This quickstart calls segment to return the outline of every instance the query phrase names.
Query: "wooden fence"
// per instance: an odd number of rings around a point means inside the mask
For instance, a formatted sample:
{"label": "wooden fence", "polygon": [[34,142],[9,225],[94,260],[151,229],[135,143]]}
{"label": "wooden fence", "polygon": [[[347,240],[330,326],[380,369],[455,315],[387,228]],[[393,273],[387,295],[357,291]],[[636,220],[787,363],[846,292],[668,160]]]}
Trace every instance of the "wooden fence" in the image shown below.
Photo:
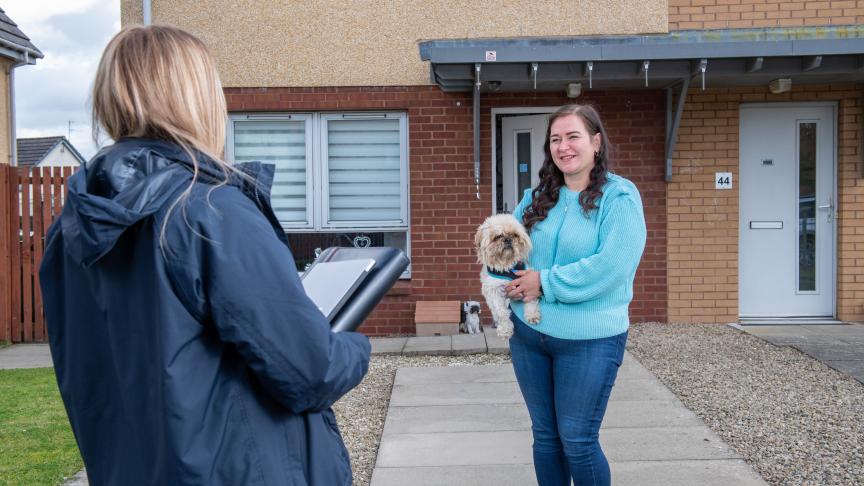
{"label": "wooden fence", "polygon": [[73,172],[73,167],[20,168],[0,164],[0,341],[23,342],[43,342],[47,340],[38,273],[44,250],[45,236],[52,222],[59,216],[66,194],[66,181]]}

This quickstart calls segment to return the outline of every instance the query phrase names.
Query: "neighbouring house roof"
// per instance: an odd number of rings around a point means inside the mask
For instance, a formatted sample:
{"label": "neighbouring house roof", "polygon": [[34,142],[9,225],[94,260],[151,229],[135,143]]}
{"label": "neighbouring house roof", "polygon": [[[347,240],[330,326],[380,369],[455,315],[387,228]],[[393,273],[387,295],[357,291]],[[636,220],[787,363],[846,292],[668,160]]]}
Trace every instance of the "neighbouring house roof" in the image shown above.
{"label": "neighbouring house roof", "polygon": [[16,140],[17,146],[17,162],[19,167],[31,166],[38,166],[49,153],[59,144],[64,144],[74,156],[78,159],[81,165],[87,161],[64,136],[56,136],[54,137],[24,138],[19,138]]}
{"label": "neighbouring house roof", "polygon": [[35,58],[44,58],[43,54],[18,27],[16,23],[10,19],[2,9],[0,9],[0,54],[10,58],[22,60],[31,64],[35,64]]}
{"label": "neighbouring house roof", "polygon": [[430,40],[419,43],[420,58],[431,63],[431,80],[445,91],[470,91],[479,85],[481,92],[508,91],[563,91],[569,83],[581,82],[584,89],[658,89],[679,83],[685,78],[694,79],[694,85],[701,86],[703,73],[707,87],[759,85],[783,76],[803,84],[864,81],[864,25],[845,26],[679,31],[656,35],[445,40]]}

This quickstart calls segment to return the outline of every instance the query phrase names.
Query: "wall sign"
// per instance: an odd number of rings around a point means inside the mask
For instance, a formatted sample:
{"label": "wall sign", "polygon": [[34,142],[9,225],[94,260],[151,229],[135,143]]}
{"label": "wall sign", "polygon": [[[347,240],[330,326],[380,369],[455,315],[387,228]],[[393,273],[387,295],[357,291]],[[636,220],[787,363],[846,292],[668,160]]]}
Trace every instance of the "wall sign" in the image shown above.
{"label": "wall sign", "polygon": [[732,189],[732,173],[728,172],[719,172],[715,174],[715,189]]}

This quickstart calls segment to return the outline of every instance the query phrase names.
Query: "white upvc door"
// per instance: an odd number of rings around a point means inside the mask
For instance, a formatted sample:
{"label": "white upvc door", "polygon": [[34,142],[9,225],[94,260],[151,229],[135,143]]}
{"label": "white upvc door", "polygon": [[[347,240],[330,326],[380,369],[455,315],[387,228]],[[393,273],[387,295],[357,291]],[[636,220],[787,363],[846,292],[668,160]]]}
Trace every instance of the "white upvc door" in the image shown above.
{"label": "white upvc door", "polygon": [[508,116],[502,119],[502,186],[503,208],[505,212],[512,212],[520,200],[525,189],[535,187],[539,181],[538,172],[544,161],[543,149],[549,115]]}
{"label": "white upvc door", "polygon": [[836,106],[832,104],[789,104],[742,105],[740,113],[740,155],[739,296],[740,317],[833,317],[835,305],[836,257],[836,155]]}

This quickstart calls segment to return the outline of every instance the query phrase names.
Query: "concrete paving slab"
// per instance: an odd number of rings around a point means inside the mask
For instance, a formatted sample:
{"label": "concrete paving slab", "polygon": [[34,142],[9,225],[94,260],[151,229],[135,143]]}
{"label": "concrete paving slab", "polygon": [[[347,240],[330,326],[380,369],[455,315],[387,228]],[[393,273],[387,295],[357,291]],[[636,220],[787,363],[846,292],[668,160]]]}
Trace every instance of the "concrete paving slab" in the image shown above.
{"label": "concrete paving slab", "polygon": [[509,340],[498,337],[497,330],[489,326],[483,326],[483,331],[486,338],[488,352],[492,354],[510,354]]}
{"label": "concrete paving slab", "polygon": [[450,355],[452,352],[452,341],[451,336],[431,336],[427,337],[409,337],[402,351],[404,355]]}
{"label": "concrete paving slab", "polygon": [[62,486],[88,486],[89,484],[88,478],[86,474],[86,469],[82,469],[71,478],[62,484]]}
{"label": "concrete paving slab", "polygon": [[420,434],[425,433],[503,431],[530,430],[530,420],[527,409],[523,403],[513,404],[465,404],[442,406],[391,407],[386,418],[384,434]]}
{"label": "concrete paving slab", "polygon": [[458,366],[436,367],[410,367],[400,368],[394,381],[394,385],[403,385],[439,383],[480,383],[503,382],[515,382],[515,377],[511,363],[500,365]]}
{"label": "concrete paving slab", "polygon": [[677,427],[673,428],[663,427],[617,428],[601,429],[600,442],[610,461],[690,460],[727,459],[740,457],[715,434],[702,424],[694,427]]}
{"label": "concrete paving slab", "polygon": [[838,337],[813,335],[760,335],[758,337],[776,346],[792,346],[800,344],[826,344],[824,345],[840,344],[847,343]]}
{"label": "concrete paving slab", "polygon": [[390,407],[409,406],[425,406],[471,404],[501,404],[524,403],[516,382],[503,382],[501,383],[464,383],[446,384],[433,383],[422,385],[402,385],[393,387],[390,403]]}
{"label": "concrete paving slab", "polygon": [[659,401],[676,401],[678,398],[655,378],[647,379],[640,379],[630,380],[625,376],[618,379],[613,387],[610,399],[612,401],[644,401],[648,400]]}
{"label": "concrete paving slab", "polygon": [[691,486],[695,485],[704,486],[766,486],[765,482],[759,475],[755,473],[745,461],[740,459],[725,459],[727,460],[665,461],[643,461],[611,462],[610,466],[613,484],[617,486]]}
{"label": "concrete paving slab", "polygon": [[[384,434],[396,434],[512,430],[529,430],[531,425],[527,409],[523,403],[514,404],[465,404],[438,406],[391,407],[385,423]],[[637,402],[610,402],[601,428],[664,427],[697,427],[702,425],[701,420],[691,411],[685,408],[678,402],[645,401]],[[640,413],[632,413],[636,409]]]}
{"label": "concrete paving slab", "polygon": [[864,359],[864,350],[861,346],[850,344],[796,344],[793,347],[810,356],[821,361],[835,361],[858,360]]}
{"label": "concrete paving slab", "polygon": [[392,434],[383,440],[379,448],[376,467],[466,466],[512,464],[531,464],[533,460],[531,431],[516,431],[416,434]]}
{"label": "concrete paving slab", "polygon": [[498,464],[493,466],[461,466],[402,468],[376,468],[372,474],[371,486],[451,486],[455,485],[476,486],[537,486],[533,465],[529,464]]}
{"label": "concrete paving slab", "polygon": [[829,325],[813,326],[805,325],[801,327],[815,334],[822,335],[853,336],[864,336],[864,325],[856,324],[844,324],[842,325]]}
{"label": "concrete paving slab", "polygon": [[734,326],[737,328],[749,334],[760,336],[802,336],[815,335],[807,327],[799,325],[748,325],[746,326]]}
{"label": "concrete paving slab", "polygon": [[401,355],[406,343],[408,339],[407,337],[397,337],[395,338],[376,338],[370,339],[372,354],[387,355]]}
{"label": "concrete paving slab", "polygon": [[35,368],[52,367],[53,364],[48,344],[15,344],[1,349],[0,350],[0,369],[14,369]]}
{"label": "concrete paving slab", "polygon": [[850,360],[846,361],[824,361],[825,364],[836,370],[848,375],[859,382],[864,383],[864,360]]}
{"label": "concrete paving slab", "polygon": [[452,351],[454,355],[458,355],[482,353],[487,353],[487,348],[486,339],[483,333],[467,334],[452,335]]}
{"label": "concrete paving slab", "polygon": [[624,359],[623,359],[622,364],[619,368],[617,380],[626,379],[655,379],[654,375],[652,374],[628,352],[625,351]]}
{"label": "concrete paving slab", "polygon": [[655,400],[633,401],[621,401],[610,398],[606,413],[600,429],[613,428],[654,427],[687,427],[702,426],[703,422],[691,411],[683,406],[680,401],[659,401]]}

